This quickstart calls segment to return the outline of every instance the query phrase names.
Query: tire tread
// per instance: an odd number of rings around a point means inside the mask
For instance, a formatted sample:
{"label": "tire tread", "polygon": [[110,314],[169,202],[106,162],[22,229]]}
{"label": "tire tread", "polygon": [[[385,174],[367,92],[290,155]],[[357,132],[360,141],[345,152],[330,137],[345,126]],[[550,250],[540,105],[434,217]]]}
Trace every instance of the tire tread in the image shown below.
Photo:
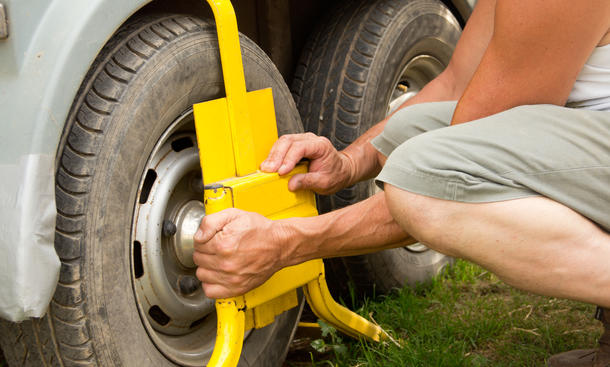
{"label": "tire tread", "polygon": [[[374,63],[386,62],[374,59],[381,49],[384,38],[391,28],[408,7],[418,12],[428,9],[438,9],[443,4],[437,0],[422,1],[418,0],[353,0],[342,2],[321,22],[303,50],[297,67],[291,89],[306,130],[329,138],[335,147],[340,150],[345,148],[361,135],[372,121],[364,121],[363,117],[371,120],[371,116],[363,116],[365,98],[371,98],[372,92],[366,93],[370,87],[372,75],[371,69]],[[370,294],[372,290],[370,274],[374,272],[366,256],[353,256],[355,257],[331,259],[327,262],[334,270],[336,280],[331,279],[331,285],[339,289],[339,293],[347,294],[347,279],[352,280],[358,289]],[[367,188],[364,183],[343,189],[332,196],[318,196],[318,207],[322,213],[350,205],[362,199]]]}

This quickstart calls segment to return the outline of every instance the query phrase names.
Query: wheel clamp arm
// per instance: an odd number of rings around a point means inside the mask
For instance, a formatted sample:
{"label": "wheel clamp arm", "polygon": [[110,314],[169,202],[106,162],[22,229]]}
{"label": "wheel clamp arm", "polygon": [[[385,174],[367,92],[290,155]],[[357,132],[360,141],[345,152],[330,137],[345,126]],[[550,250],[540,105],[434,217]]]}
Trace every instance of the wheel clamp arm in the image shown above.
{"label": "wheel clamp arm", "polygon": [[[281,177],[276,173],[265,173],[258,171],[258,167],[265,158],[277,137],[275,114],[271,88],[246,93],[245,80],[235,13],[229,0],[207,0],[213,11],[216,22],[226,97],[194,105],[195,124],[205,187],[204,198],[206,214],[210,214],[232,207],[257,212],[272,219],[312,216],[317,215],[314,194],[309,191],[289,192],[287,182],[294,174],[306,172],[307,168],[303,163],[287,175]],[[216,301],[218,320],[216,344],[208,366],[236,366],[240,358],[245,330],[253,328],[260,328],[272,323],[277,315],[299,305],[296,290],[302,286],[307,300],[315,314],[339,330],[353,337],[365,336],[378,342],[383,335],[382,329],[335,302],[329,292],[325,278],[323,261],[319,259],[282,269],[260,286],[241,296]]]}

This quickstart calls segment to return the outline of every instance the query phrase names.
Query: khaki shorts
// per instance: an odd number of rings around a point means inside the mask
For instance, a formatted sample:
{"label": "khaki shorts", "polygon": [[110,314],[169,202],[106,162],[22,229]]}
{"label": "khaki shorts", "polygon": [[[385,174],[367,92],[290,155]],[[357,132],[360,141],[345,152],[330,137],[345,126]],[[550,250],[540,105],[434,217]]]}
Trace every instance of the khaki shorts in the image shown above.
{"label": "khaki shorts", "polygon": [[500,201],[541,195],[566,205],[596,223],[604,229],[610,232],[610,111],[593,111],[548,105],[520,106],[486,118],[454,126],[449,126],[457,102],[437,102],[415,105],[398,111],[388,122],[384,131],[371,142],[388,159],[377,180],[414,193],[448,200],[474,203]]}

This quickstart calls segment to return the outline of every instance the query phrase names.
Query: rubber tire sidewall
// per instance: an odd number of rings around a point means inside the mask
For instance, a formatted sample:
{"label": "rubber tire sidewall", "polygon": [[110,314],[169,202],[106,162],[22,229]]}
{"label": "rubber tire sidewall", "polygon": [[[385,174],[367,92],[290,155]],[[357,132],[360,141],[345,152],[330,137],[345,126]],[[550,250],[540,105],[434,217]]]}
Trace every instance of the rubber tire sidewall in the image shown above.
{"label": "rubber tire sidewall", "polygon": [[[420,0],[391,2],[380,0],[375,2],[365,1],[344,3],[337,14],[349,21],[375,16],[375,11],[382,13],[384,7],[399,8],[381,35],[373,31],[379,38],[378,46],[374,47],[356,39],[368,30],[356,24],[346,24],[338,23],[325,30],[324,25],[312,39],[324,39],[324,32],[334,32],[352,43],[341,41],[334,43],[333,63],[327,67],[318,67],[319,72],[327,73],[325,91],[308,100],[304,96],[303,86],[308,84],[306,80],[292,84],[301,112],[313,110],[306,104],[319,104],[321,109],[302,115],[307,130],[328,137],[338,149],[344,148],[385,116],[390,96],[407,61],[432,48],[436,57],[447,66],[461,31],[459,23],[439,0]],[[330,274],[331,288],[346,297],[351,297],[346,280],[352,280],[357,291],[369,294],[386,293],[393,288],[426,282],[453,259],[431,250],[419,253],[398,248],[370,254],[330,260],[327,264],[334,274]],[[372,195],[370,181],[360,183],[330,196],[318,196],[320,211],[325,212],[350,205]],[[356,99],[360,92],[349,90],[350,78],[354,80],[365,80],[366,85],[361,97]],[[352,112],[352,124],[343,123],[338,120],[345,111]],[[368,67],[364,67],[359,50],[365,53],[373,59]],[[339,73],[343,79],[342,84],[329,86],[329,80]],[[319,47],[314,40],[311,50]],[[301,60],[311,59],[305,53]],[[332,23],[333,16],[325,22]]]}
{"label": "rubber tire sidewall", "polygon": [[[373,116],[367,121],[376,122],[385,117],[385,109],[390,94],[397,82],[398,73],[414,56],[432,48],[436,50],[434,55],[447,66],[459,35],[459,22],[453,18],[453,24],[443,23],[443,19],[438,17],[428,20],[420,14],[418,21],[414,23],[406,10],[404,15],[390,27],[374,58],[387,59],[379,73],[371,73],[371,84],[377,87],[374,99],[364,98],[363,115]],[[374,292],[386,293],[395,288],[400,288],[406,285],[413,286],[427,282],[447,265],[453,263],[453,259],[430,249],[423,252],[417,252],[401,247],[364,255],[359,259],[346,259],[346,264],[353,279],[369,293]],[[428,2],[420,7],[413,6],[411,13],[424,12],[427,7],[433,9],[442,7],[448,17],[451,13],[445,6],[439,3]],[[375,289],[371,289],[359,277],[361,273],[361,262],[366,262],[370,277]],[[372,194],[368,183],[360,183],[356,190],[358,199],[362,200]],[[360,127],[362,134],[373,125],[363,124]],[[426,38],[435,33],[437,38]],[[370,68],[375,71],[375,64]],[[372,99],[374,104],[368,103]],[[405,22],[409,25],[404,27]]]}

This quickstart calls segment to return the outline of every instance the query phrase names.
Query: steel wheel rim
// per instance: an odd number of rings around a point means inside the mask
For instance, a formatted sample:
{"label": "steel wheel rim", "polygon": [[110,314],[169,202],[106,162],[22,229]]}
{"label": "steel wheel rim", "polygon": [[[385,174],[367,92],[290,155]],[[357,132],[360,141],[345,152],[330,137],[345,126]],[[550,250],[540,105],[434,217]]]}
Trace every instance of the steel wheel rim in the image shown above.
{"label": "steel wheel rim", "polygon": [[215,341],[217,322],[214,301],[206,297],[195,275],[195,266],[192,262],[192,236],[204,214],[202,199],[203,194],[197,144],[194,128],[192,108],[176,119],[158,140],[147,162],[140,181],[132,224],[131,259],[132,286],[142,322],[150,338],[156,346],[167,358],[180,365],[199,366],[205,363],[211,355]]}

